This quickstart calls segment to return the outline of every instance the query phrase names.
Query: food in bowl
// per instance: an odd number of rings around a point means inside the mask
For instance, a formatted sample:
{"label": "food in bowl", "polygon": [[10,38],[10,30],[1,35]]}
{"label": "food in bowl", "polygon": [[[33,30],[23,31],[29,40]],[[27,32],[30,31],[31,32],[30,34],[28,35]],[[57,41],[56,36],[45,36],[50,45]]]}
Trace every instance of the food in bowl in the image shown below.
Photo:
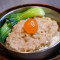
{"label": "food in bowl", "polygon": [[[53,46],[59,41],[60,37],[60,32],[58,31],[59,25],[58,27],[57,21],[51,19],[51,18],[43,16],[45,15],[45,14],[44,10],[42,8],[38,7],[35,7],[31,8],[24,12],[16,14],[13,14],[9,16],[6,18],[6,22],[4,26],[2,27],[6,26],[4,27],[8,27],[5,29],[9,29],[5,31],[8,31],[7,35],[8,33],[8,38],[7,36],[5,44],[9,49],[19,52],[33,52],[37,50],[41,50],[46,49]],[[3,29],[4,28],[0,29],[3,30]],[[3,36],[3,33],[2,34]]]}

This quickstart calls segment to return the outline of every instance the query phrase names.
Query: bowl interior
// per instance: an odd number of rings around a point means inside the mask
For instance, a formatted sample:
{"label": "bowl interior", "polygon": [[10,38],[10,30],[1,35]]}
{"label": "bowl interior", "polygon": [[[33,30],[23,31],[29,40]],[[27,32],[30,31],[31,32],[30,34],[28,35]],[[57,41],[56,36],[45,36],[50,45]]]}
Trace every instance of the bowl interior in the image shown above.
{"label": "bowl interior", "polygon": [[[48,17],[49,17],[57,21],[58,23],[59,24],[60,24],[60,14],[57,12],[51,9],[45,7],[41,7],[45,12],[45,16]],[[2,17],[0,21],[0,27],[4,24],[5,20],[4,22],[5,17],[11,14],[18,12],[22,12],[29,9],[29,8],[34,7],[36,6],[28,6],[30,7],[25,7],[16,9],[9,12]],[[39,5],[38,7],[40,7]],[[59,25],[59,26],[60,26],[60,25]]]}

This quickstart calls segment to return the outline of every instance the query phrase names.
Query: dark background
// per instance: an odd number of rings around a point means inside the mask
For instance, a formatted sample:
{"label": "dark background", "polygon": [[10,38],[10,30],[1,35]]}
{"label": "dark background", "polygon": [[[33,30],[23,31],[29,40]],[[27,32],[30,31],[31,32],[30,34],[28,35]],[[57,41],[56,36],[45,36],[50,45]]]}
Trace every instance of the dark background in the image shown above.
{"label": "dark background", "polygon": [[60,8],[60,0],[0,0],[0,12],[4,11],[6,9],[17,5],[26,4],[34,3],[38,3],[41,4],[39,3],[43,4],[47,4],[55,6],[59,8]]}

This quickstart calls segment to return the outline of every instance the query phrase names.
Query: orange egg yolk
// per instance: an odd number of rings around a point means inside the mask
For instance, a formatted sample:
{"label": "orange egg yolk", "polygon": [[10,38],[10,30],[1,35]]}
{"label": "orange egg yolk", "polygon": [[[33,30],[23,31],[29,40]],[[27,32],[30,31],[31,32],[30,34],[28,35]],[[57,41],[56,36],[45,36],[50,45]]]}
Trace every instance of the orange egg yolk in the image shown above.
{"label": "orange egg yolk", "polygon": [[32,34],[36,33],[38,29],[38,25],[36,20],[34,19],[29,19],[25,22],[24,27],[24,29],[27,33]]}

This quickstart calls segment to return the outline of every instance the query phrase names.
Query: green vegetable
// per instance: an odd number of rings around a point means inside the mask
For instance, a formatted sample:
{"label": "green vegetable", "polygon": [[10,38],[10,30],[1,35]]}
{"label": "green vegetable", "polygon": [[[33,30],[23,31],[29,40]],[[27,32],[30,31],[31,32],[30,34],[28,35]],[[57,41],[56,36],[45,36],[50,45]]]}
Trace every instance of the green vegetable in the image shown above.
{"label": "green vegetable", "polygon": [[44,16],[45,14],[45,13],[42,8],[38,7],[33,7],[29,9],[24,12],[20,13],[15,13],[10,15],[5,18],[5,22],[6,21],[4,25],[0,28],[0,40],[4,45],[5,40],[8,35],[8,33],[10,33],[12,29],[13,26],[19,21],[23,19],[29,18],[37,16]]}
{"label": "green vegetable", "polygon": [[24,12],[20,15],[20,19],[30,18],[31,17],[40,16],[44,16],[45,14],[44,10],[42,8],[38,7],[33,7]]}
{"label": "green vegetable", "polygon": [[6,23],[9,25],[7,26],[11,28],[19,21],[17,20],[7,20],[6,18]]}
{"label": "green vegetable", "polygon": [[21,13],[13,13],[15,14],[11,14],[6,17],[6,19],[13,20],[15,20],[20,21],[20,17]]}
{"label": "green vegetable", "polygon": [[16,20],[21,21],[19,20],[24,19],[37,16],[44,16],[45,14],[44,10],[42,8],[38,7],[33,7],[29,9],[24,12],[20,13],[15,13],[8,16],[7,19],[12,20]]}
{"label": "green vegetable", "polygon": [[1,28],[0,31],[1,35],[0,33],[0,40],[4,45],[5,40],[8,35],[9,32],[10,34],[11,30],[8,26],[6,22]]}

